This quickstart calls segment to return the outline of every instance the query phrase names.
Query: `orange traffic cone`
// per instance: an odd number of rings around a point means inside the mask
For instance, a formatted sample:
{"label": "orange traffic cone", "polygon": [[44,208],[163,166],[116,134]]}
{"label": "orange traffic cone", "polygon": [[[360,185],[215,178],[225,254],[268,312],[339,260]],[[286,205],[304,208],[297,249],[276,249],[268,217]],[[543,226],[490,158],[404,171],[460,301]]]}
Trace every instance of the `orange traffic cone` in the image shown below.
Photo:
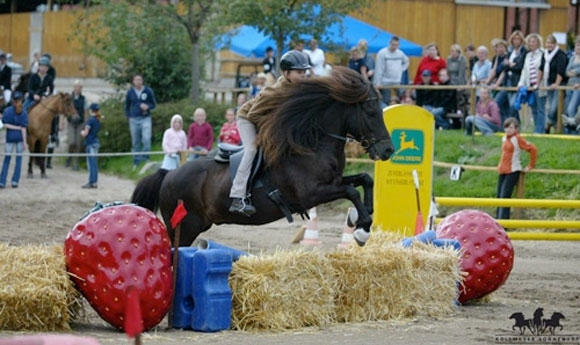
{"label": "orange traffic cone", "polygon": [[302,241],[300,241],[300,245],[307,246],[317,246],[321,244],[321,242],[319,239],[319,233],[317,223],[317,218],[316,207],[310,209],[308,213],[310,218],[307,225],[306,229],[304,233],[304,237]]}
{"label": "orange traffic cone", "polygon": [[337,245],[339,250],[344,250],[350,247],[354,242],[354,237],[353,233],[355,228],[356,219],[358,219],[358,214],[356,208],[348,208],[348,209],[343,230],[342,239],[341,243]]}

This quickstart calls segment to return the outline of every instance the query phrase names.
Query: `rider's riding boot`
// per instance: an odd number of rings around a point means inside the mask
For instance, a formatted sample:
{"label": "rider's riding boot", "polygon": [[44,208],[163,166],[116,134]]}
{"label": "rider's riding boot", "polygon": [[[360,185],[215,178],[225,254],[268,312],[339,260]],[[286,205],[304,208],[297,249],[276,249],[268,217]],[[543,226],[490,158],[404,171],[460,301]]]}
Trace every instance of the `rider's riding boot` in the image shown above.
{"label": "rider's riding boot", "polygon": [[[51,160],[52,160],[52,156],[48,156],[47,158],[47,162],[46,167],[48,169],[52,169]],[[49,147],[47,151],[48,154],[53,154],[54,152],[54,148]]]}
{"label": "rider's riding boot", "polygon": [[238,213],[246,215],[250,215],[255,213],[256,212],[256,208],[252,205],[249,203],[249,199],[245,198],[234,198],[232,203],[230,207],[229,208],[229,212],[234,213]]}

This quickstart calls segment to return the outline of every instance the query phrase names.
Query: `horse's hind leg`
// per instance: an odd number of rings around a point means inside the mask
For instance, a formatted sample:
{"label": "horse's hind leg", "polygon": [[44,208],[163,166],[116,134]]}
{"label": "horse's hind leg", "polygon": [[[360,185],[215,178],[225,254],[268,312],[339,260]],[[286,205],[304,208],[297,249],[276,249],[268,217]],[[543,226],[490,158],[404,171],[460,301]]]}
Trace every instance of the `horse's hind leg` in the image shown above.
{"label": "horse's hind leg", "polygon": [[[186,247],[191,246],[197,237],[203,232],[211,227],[207,225],[204,225],[199,217],[188,213],[183,219],[179,226],[180,226],[179,237],[179,246],[181,247],[185,246]],[[171,216],[167,217],[163,216],[171,242],[172,246],[173,246],[175,242],[176,232],[172,227],[170,221]]]}
{"label": "horse's hind leg", "polygon": [[33,171],[32,169],[34,157],[29,157],[28,169],[27,178],[31,179],[32,177],[33,179]]}

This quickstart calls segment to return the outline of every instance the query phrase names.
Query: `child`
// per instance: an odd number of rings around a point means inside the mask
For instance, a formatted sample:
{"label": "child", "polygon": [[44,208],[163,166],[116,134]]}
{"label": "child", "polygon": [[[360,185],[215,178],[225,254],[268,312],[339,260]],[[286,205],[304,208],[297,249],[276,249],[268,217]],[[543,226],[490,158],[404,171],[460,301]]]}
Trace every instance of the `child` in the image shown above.
{"label": "child", "polygon": [[189,127],[187,138],[187,144],[189,149],[198,152],[190,154],[189,160],[197,159],[201,155],[207,155],[210,150],[212,149],[214,137],[213,130],[210,124],[206,122],[206,111],[202,108],[198,108],[194,111],[193,118],[194,122]]}
{"label": "child", "polygon": [[[518,181],[521,172],[527,172],[535,167],[537,155],[537,150],[536,146],[530,143],[520,136],[518,131],[519,127],[518,121],[511,116],[504,121],[504,127],[505,135],[502,139],[502,151],[500,161],[498,165],[499,176],[497,190],[497,198],[511,198],[514,188]],[[510,219],[510,207],[499,207],[497,210],[496,219]],[[520,155],[522,150],[528,151],[530,156],[529,164],[523,170],[520,159]]]}
{"label": "child", "polygon": [[100,108],[97,103],[92,103],[89,107],[89,118],[86,123],[84,128],[81,132],[81,136],[85,137],[85,145],[87,156],[87,165],[89,172],[89,182],[81,187],[85,189],[92,189],[97,188],[98,174],[97,156],[100,145],[98,137],[98,133],[101,127],[100,120],[101,116],[99,112]]}
{"label": "child", "polygon": [[27,149],[27,137],[28,115],[23,106],[23,94],[16,90],[12,98],[13,105],[5,109],[2,116],[2,120],[7,130],[6,135],[5,153],[4,160],[0,177],[0,188],[5,188],[12,153],[16,150],[16,165],[13,173],[12,182],[12,188],[17,188],[18,186],[21,172],[22,156],[23,151]]}
{"label": "child", "polygon": [[225,116],[226,122],[222,125],[219,136],[219,143],[226,143],[234,145],[241,145],[241,138],[236,124],[235,117],[234,109],[228,108],[226,111]]}
{"label": "child", "polygon": [[180,164],[180,160],[179,151],[185,151],[187,148],[187,137],[182,128],[183,126],[183,120],[180,114],[174,114],[171,119],[170,128],[165,130],[162,141],[162,147],[165,154],[161,169],[170,170],[178,168]]}
{"label": "child", "polygon": [[259,92],[265,87],[266,83],[266,74],[262,72],[259,72],[252,81],[251,91],[250,96],[252,98],[256,97]]}
{"label": "child", "polygon": [[282,74],[274,85],[270,87],[266,87],[258,96],[245,103],[237,112],[237,123],[244,146],[244,154],[237,170],[230,192],[230,196],[232,202],[229,208],[229,212],[242,214],[248,216],[255,213],[256,209],[250,202],[247,187],[253,161],[257,152],[257,148],[255,142],[258,130],[263,120],[264,116],[268,116],[270,112],[276,105],[270,99],[277,88],[287,87],[292,83],[296,83],[302,79],[306,78],[306,71],[311,68],[307,56],[303,53],[295,49],[284,54],[280,61],[280,67]]}

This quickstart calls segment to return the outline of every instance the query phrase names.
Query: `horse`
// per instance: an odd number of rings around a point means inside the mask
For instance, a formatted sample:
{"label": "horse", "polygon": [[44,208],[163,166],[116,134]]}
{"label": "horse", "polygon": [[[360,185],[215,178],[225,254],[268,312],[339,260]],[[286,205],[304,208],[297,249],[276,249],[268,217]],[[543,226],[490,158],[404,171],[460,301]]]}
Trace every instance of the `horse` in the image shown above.
{"label": "horse", "polygon": [[13,87],[13,91],[18,91],[22,92],[23,96],[27,92],[28,88],[28,82],[30,78],[31,74],[30,72],[26,72],[26,73],[21,74],[16,84],[17,85]]}
{"label": "horse", "polygon": [[547,330],[549,330],[550,334],[553,335],[555,334],[555,329],[557,326],[561,330],[563,330],[563,326],[559,323],[560,319],[565,319],[565,317],[562,313],[556,312],[554,312],[551,317],[550,319],[543,319],[543,326],[542,333],[543,333]]}
{"label": "horse", "polygon": [[516,327],[520,329],[520,335],[524,335],[526,328],[530,330],[531,333],[533,333],[533,321],[530,319],[525,319],[525,315],[521,312],[517,312],[512,314],[509,318],[510,319],[514,319],[516,323],[512,326],[512,330],[515,330]]}
{"label": "horse", "polygon": [[539,335],[543,328],[543,323],[542,319],[543,315],[543,308],[539,307],[534,311],[533,322],[534,330],[533,334]]}
{"label": "horse", "polygon": [[[307,78],[283,88],[277,88],[270,100],[271,106],[263,118],[263,122],[258,129],[257,144],[263,152],[264,168],[261,174],[262,186],[255,184],[251,190],[251,198],[258,211],[249,216],[228,212],[231,181],[230,166],[207,157],[188,162],[177,169],[169,171],[161,169],[138,182],[131,197],[131,202],[155,212],[159,209],[166,225],[170,238],[181,246],[190,246],[199,234],[207,230],[214,224],[240,224],[263,225],[285,217],[292,223],[292,212],[307,217],[307,210],[317,205],[343,198],[350,200],[356,208],[359,216],[356,222],[355,240],[362,246],[369,239],[373,211],[372,178],[366,173],[342,176],[346,164],[345,153],[345,142],[353,140],[359,141],[373,160],[387,160],[395,150],[383,119],[380,95],[375,88],[358,73],[343,67],[336,67],[328,76]],[[187,213],[181,224],[182,230],[177,242],[170,220],[181,199]],[[285,213],[268,195],[288,206]],[[362,186],[364,194],[364,203],[358,190],[357,186]]]}
{"label": "horse", "polygon": [[[52,95],[47,97],[32,107],[28,112],[29,118],[27,142],[31,153],[45,153],[51,131],[51,124],[55,116],[62,114],[69,118],[77,114],[71,94],[60,92],[58,94]],[[33,178],[32,164],[34,159],[41,170],[41,178],[46,178],[45,157],[30,157],[28,168],[28,178]]]}

